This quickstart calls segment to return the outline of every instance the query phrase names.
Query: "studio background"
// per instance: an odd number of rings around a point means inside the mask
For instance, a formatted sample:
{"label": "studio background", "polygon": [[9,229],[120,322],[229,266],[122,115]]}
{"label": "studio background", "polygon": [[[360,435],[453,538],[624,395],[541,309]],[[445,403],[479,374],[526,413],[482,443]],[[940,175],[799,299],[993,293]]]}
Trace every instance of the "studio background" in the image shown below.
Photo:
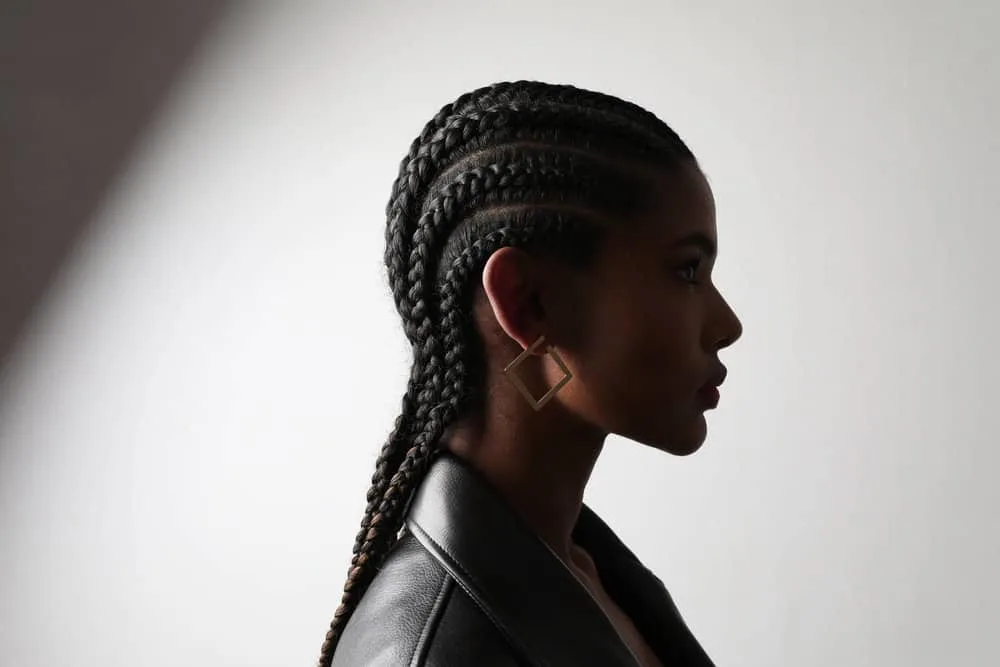
{"label": "studio background", "polygon": [[[613,2],[517,2],[501,3],[239,3],[227,8],[205,33],[120,163],[6,357],[0,385],[0,664],[24,666],[312,665],[339,599],[375,458],[399,410],[411,358],[383,276],[384,210],[400,159],[429,117],[464,91],[496,81],[527,78],[578,85],[628,98],[661,116],[692,146],[716,190],[721,248],[716,280],[744,322],[745,336],[721,357],[731,370],[704,449],[682,460],[611,437],[586,499],[666,583],[692,630],[720,666],[996,665],[1000,658],[995,632],[1000,616],[998,449],[996,272],[1000,178],[1000,4],[984,2]],[[77,89],[40,88],[4,97],[11,105],[93,103],[122,92],[76,79]],[[93,117],[64,113],[44,136],[82,137],[115,126],[116,105]],[[88,170],[66,171],[56,144],[36,174],[77,183]],[[96,50],[111,68],[130,52],[106,42]],[[39,139],[7,131],[11,145]]]}

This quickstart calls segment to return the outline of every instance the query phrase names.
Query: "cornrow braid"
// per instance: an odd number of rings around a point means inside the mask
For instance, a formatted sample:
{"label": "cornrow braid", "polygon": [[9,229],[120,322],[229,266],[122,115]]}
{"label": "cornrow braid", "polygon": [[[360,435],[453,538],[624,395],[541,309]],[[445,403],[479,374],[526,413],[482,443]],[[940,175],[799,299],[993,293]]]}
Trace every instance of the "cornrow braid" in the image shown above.
{"label": "cornrow braid", "polygon": [[413,209],[426,193],[434,177],[447,161],[483,146],[538,137],[608,153],[619,152],[622,146],[631,144],[634,153],[647,153],[651,158],[666,152],[690,158],[690,154],[673,132],[655,132],[627,116],[617,115],[607,110],[551,101],[544,98],[525,101],[518,100],[505,105],[471,110],[461,115],[450,115],[433,129],[425,128],[429,141],[418,146],[412,157],[404,160],[394,188],[394,196],[388,206],[386,262],[390,284],[398,310],[404,318],[404,328],[412,343],[416,333],[406,324],[405,313],[408,308],[404,270],[409,248],[409,239],[402,229],[414,214]]}
{"label": "cornrow braid", "polygon": [[649,111],[612,96],[563,85],[518,80],[479,88],[442,107],[415,139],[400,164],[386,209],[386,264],[390,288],[413,352],[413,362],[399,417],[378,456],[341,601],[326,636],[319,660],[320,667],[331,667],[336,646],[354,610],[399,538],[409,503],[440,448],[440,441],[449,426],[469,411],[482,409],[486,357],[469,312],[476,279],[488,257],[501,247],[514,246],[545,253],[582,269],[593,259],[606,229],[627,219],[645,204],[652,172],[695,161],[693,155],[676,133]]}

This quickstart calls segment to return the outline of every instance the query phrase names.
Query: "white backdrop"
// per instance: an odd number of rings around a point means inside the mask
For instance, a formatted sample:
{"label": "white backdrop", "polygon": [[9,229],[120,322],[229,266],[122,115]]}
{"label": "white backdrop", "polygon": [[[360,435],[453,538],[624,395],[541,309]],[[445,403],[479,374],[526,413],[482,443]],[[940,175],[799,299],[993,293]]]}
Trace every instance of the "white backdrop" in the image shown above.
{"label": "white backdrop", "polygon": [[1000,600],[997,469],[1000,425],[991,378],[1000,370],[992,343],[1000,332],[991,262],[997,251],[1000,4],[995,3],[865,2],[518,2],[501,3],[246,3],[229,18],[171,101],[39,314],[0,387],[0,665],[21,666],[311,665],[339,597],[376,453],[392,427],[410,359],[381,266],[385,205],[398,163],[427,118],[463,91],[497,80],[525,78],[571,83],[628,97],[661,115],[691,144],[716,188],[722,249],[717,279],[745,323],[745,337],[723,357],[732,372],[703,451],[677,460],[613,437],[593,479],[588,500],[667,584],[696,634],[721,666],[997,665]]}

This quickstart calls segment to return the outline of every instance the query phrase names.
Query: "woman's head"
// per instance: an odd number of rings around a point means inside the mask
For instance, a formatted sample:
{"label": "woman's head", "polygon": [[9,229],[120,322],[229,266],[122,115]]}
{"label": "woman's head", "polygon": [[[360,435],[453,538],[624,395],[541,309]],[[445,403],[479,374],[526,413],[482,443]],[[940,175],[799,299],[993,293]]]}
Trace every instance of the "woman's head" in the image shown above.
{"label": "woman's head", "polygon": [[[740,336],[740,323],[709,280],[717,241],[712,193],[691,152],[672,130],[649,112],[616,98],[567,86],[515,81],[478,89],[445,106],[425,127],[402,162],[387,210],[385,258],[393,296],[415,355],[410,380],[394,430],[379,456],[342,603],[328,634],[320,664],[328,665],[342,628],[398,535],[408,502],[449,428],[484,411],[505,366],[542,335],[565,361],[574,377],[544,409],[599,431],[612,432],[681,455],[695,450],[705,438],[703,386],[721,381],[717,352]],[[517,370],[539,396],[562,375],[554,365],[536,357]]]}
{"label": "woman's head", "polygon": [[[612,433],[679,455],[690,454],[702,444],[706,433],[704,411],[712,406],[711,389],[721,384],[726,372],[717,354],[741,335],[741,324],[711,281],[717,243],[713,197],[705,178],[693,163],[685,163],[661,172],[650,184],[641,210],[607,230],[590,262],[583,269],[515,248],[503,248],[488,258],[477,297],[489,304],[478,308],[478,328],[487,332],[490,387],[501,381],[498,369],[542,335],[559,355],[574,377],[544,409],[553,413],[566,413],[603,433]],[[532,385],[532,394],[538,398],[564,374],[556,364],[539,359],[534,366],[516,371]]]}

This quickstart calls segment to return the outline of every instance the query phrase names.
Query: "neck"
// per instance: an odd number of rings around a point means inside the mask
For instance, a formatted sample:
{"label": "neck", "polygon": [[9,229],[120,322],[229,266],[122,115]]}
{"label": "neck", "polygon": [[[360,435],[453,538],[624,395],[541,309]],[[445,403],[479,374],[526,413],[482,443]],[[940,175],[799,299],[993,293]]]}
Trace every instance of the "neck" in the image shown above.
{"label": "neck", "polygon": [[532,411],[512,419],[509,414],[489,415],[475,424],[465,423],[454,426],[445,438],[448,449],[465,460],[487,478],[511,509],[567,564],[573,563],[572,532],[581,510],[585,489],[602,448],[606,434],[571,425],[569,420],[541,419],[541,415]]}

